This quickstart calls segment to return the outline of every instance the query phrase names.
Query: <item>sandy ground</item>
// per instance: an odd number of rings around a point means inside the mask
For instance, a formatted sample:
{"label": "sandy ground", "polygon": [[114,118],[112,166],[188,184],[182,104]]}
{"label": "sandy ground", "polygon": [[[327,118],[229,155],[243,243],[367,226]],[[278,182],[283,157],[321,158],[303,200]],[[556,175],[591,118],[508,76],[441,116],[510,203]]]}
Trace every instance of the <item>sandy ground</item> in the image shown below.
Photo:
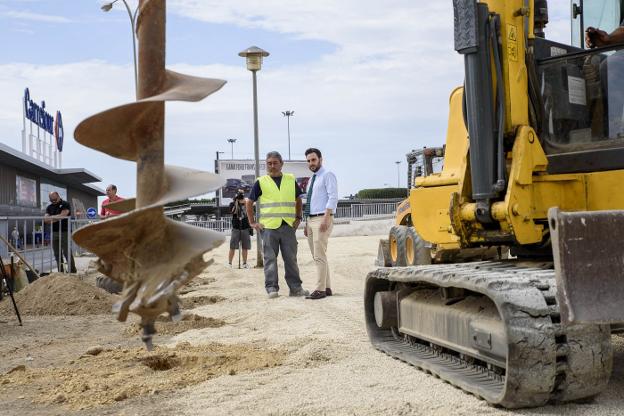
{"label": "sandy ground", "polygon": [[[182,332],[163,328],[165,333],[154,338],[159,347],[153,354],[145,352],[130,323],[117,323],[111,316],[27,317],[24,328],[17,326],[12,316],[0,317],[0,415],[158,415],[162,414],[181,415],[476,415],[622,415],[624,411],[624,338],[613,337],[615,348],[614,374],[608,389],[591,403],[554,406],[512,412],[495,408],[437,379],[376,351],[369,345],[363,320],[362,293],[365,274],[373,268],[379,235],[388,229],[388,222],[337,226],[341,235],[357,232],[368,236],[337,237],[330,240],[329,257],[335,296],[315,301],[287,297],[288,289],[282,279],[279,299],[269,300],[265,296],[262,270],[229,269],[225,266],[227,247],[222,245],[215,253],[215,264],[206,270],[186,291],[184,298],[204,296],[198,301],[187,300],[191,313],[220,323]],[[299,262],[304,287],[312,288],[315,280],[314,267],[306,242],[300,239]],[[103,351],[95,356],[85,352],[94,346]]]}

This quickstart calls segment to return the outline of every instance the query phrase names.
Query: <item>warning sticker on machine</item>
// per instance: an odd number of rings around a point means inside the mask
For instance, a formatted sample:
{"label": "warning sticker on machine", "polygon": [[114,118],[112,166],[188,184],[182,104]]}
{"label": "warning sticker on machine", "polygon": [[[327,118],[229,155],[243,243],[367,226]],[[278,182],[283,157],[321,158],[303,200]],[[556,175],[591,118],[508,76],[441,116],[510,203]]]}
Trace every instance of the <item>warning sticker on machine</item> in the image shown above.
{"label": "warning sticker on machine", "polygon": [[517,31],[517,27],[515,25],[507,24],[507,55],[509,60],[512,61],[517,62],[518,58]]}
{"label": "warning sticker on machine", "polygon": [[507,27],[508,36],[508,40],[513,41],[517,41],[517,29],[515,25],[508,24]]}
{"label": "warning sticker on machine", "polygon": [[569,103],[573,104],[581,105],[586,106],[586,88],[584,79],[578,77],[568,76],[568,83]]}

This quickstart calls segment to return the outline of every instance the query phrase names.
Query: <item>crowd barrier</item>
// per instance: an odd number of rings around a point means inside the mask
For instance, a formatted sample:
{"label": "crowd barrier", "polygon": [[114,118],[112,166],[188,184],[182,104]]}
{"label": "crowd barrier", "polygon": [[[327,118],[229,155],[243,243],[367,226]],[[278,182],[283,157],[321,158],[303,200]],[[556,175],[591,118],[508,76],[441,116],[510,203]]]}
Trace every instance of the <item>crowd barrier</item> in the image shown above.
{"label": "crowd barrier", "polygon": [[[72,271],[76,268],[69,263],[73,255],[79,255],[79,247],[75,245],[70,237],[72,232],[76,227],[76,220],[72,219],[58,222],[54,225],[46,222],[43,216],[16,216],[12,217],[0,217],[0,234],[5,241],[0,241],[0,255],[4,259],[10,259],[13,254],[17,262],[17,257],[14,253],[18,253],[35,269],[40,273],[48,273],[61,270]],[[72,253],[71,257],[68,253]]]}
{"label": "crowd barrier", "polygon": [[[46,222],[43,216],[16,216],[12,217],[0,217],[0,236],[10,243],[11,247],[0,240],[0,256],[8,261],[15,250],[34,268],[40,273],[48,273],[63,270],[71,271],[71,267],[63,253],[70,253],[74,256],[88,256],[92,254],[76,244],[68,236],[81,227],[99,221],[99,219],[76,219],[72,218],[62,223],[58,223],[58,228]],[[346,207],[338,207],[334,217],[340,220],[385,218],[393,216],[396,211],[397,203],[377,203],[373,204],[356,204]],[[190,225],[225,233],[228,236],[231,232],[231,218],[225,218],[218,220],[193,221],[184,221]],[[61,260],[58,265],[57,256]]]}

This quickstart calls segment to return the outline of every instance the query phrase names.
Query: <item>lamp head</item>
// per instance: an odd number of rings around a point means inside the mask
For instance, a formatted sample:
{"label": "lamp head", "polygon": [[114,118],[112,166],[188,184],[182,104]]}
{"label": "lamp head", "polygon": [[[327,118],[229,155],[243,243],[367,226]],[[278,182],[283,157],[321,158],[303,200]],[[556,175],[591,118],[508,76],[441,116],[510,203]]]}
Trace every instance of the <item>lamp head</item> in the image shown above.
{"label": "lamp head", "polygon": [[252,71],[256,71],[260,70],[262,66],[263,58],[269,56],[269,52],[255,46],[252,46],[241,52],[240,51],[239,56],[246,58],[246,65],[248,70]]}

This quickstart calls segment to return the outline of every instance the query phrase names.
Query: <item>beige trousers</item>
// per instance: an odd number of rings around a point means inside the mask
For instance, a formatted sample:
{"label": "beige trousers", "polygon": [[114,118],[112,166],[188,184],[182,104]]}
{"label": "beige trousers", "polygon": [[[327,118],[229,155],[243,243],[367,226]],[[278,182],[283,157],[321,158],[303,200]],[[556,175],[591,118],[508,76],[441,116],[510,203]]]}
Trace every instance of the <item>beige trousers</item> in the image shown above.
{"label": "beige trousers", "polygon": [[317,270],[317,281],[316,290],[321,291],[325,291],[327,287],[331,288],[330,277],[330,273],[326,254],[327,250],[328,240],[333,228],[333,216],[331,217],[328,229],[324,232],[320,232],[320,226],[323,220],[323,216],[314,217],[308,218],[306,225],[307,229],[307,236],[308,242]]}

